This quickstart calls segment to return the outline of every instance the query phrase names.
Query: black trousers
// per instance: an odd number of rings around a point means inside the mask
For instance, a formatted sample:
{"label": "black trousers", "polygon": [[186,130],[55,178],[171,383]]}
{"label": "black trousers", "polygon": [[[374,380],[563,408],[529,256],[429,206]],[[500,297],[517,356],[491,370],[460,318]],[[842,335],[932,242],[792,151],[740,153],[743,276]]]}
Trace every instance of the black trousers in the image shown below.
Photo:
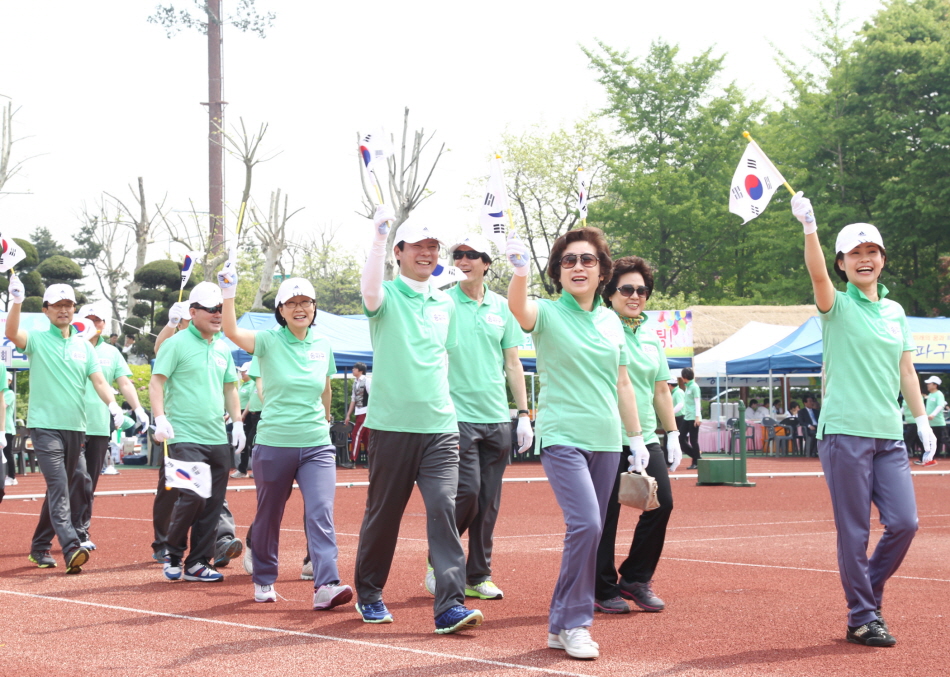
{"label": "black trousers", "polygon": [[683,453],[691,458],[694,464],[701,458],[698,441],[699,427],[695,425],[695,420],[686,420],[681,417],[677,417],[676,419],[680,435],[680,443]]}
{"label": "black trousers", "polygon": [[[666,455],[659,444],[653,443],[646,446],[651,455],[646,472],[656,480],[660,507],[654,510],[642,512],[636,525],[628,555],[619,568],[615,568],[615,552],[618,523],[623,508],[617,499],[619,491],[620,474],[628,470],[629,447],[624,447],[620,457],[620,464],[607,508],[603,530],[597,552],[596,567],[595,598],[601,600],[612,599],[620,594],[620,588],[635,583],[644,583],[652,579],[663,550],[667,527],[673,507],[673,502]],[[631,508],[625,508],[629,515]]]}
{"label": "black trousers", "polygon": [[257,427],[260,420],[261,413],[248,411],[244,423],[244,428],[246,439],[246,443],[241,453],[240,463],[237,468],[238,471],[246,474],[248,470],[252,449],[255,443],[256,433]]}
{"label": "black trousers", "polygon": [[10,433],[5,434],[7,444],[4,450],[4,456],[6,459],[6,476],[14,479],[16,475],[15,470],[16,468],[14,460],[12,447],[14,442],[14,435]]}

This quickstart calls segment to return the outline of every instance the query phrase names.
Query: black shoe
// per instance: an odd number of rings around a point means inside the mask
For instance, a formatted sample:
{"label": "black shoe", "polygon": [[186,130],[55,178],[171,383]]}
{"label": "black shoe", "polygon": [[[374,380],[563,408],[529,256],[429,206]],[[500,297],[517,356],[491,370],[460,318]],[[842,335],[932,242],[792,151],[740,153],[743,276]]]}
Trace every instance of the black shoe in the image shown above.
{"label": "black shoe", "polygon": [[81,573],[82,569],[80,568],[89,560],[89,551],[85,548],[79,547],[66,557],[66,562],[67,566],[65,574],[76,574]]}
{"label": "black shoe", "polygon": [[859,627],[854,627],[848,626],[846,637],[848,642],[874,647],[888,647],[896,645],[897,641],[894,637],[887,632],[879,620],[875,620]]}
{"label": "black shoe", "polygon": [[881,608],[879,606],[875,611],[876,616],[882,627],[885,632],[889,634],[889,629],[887,624],[883,617]]}
{"label": "black shoe", "polygon": [[340,465],[341,468],[348,469],[355,469],[356,465],[353,463],[345,463]]}
{"label": "black shoe", "polygon": [[698,468],[698,465],[694,463],[693,465],[688,466],[687,470],[693,470]]}

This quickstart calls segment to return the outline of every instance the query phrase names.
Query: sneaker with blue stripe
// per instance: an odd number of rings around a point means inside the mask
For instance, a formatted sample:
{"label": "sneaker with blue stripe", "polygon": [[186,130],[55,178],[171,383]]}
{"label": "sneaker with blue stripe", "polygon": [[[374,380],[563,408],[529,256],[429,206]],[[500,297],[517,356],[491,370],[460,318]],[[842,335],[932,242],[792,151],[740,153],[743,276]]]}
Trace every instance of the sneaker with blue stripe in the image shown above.
{"label": "sneaker with blue stripe", "polygon": [[465,629],[479,626],[484,620],[483,614],[478,609],[472,610],[463,605],[457,605],[450,608],[435,618],[435,633],[440,634],[451,634]]}
{"label": "sneaker with blue stripe", "polygon": [[357,611],[362,617],[364,622],[380,624],[393,622],[393,617],[382,600],[373,603],[367,604],[356,603],[355,607]]}
{"label": "sneaker with blue stripe", "polygon": [[223,581],[224,576],[213,568],[208,564],[204,562],[197,562],[186,569],[184,573],[184,578],[186,581],[207,582],[214,582]]}
{"label": "sneaker with blue stripe", "polygon": [[169,580],[179,580],[182,574],[181,557],[167,553],[164,558],[163,565],[163,575]]}

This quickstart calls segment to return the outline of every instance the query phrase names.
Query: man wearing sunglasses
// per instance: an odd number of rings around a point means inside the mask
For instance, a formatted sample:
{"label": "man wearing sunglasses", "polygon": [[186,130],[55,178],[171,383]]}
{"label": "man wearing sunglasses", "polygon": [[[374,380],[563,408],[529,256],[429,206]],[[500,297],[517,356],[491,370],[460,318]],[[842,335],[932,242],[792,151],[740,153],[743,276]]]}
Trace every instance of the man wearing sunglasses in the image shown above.
{"label": "man wearing sunglasses", "polygon": [[[499,509],[503,474],[511,452],[511,420],[505,384],[506,380],[513,394],[518,411],[518,454],[530,448],[534,437],[529,416],[523,368],[518,356],[518,349],[525,337],[507,305],[507,299],[489,290],[483,279],[491,264],[489,240],[479,235],[469,235],[448,249],[456,265],[468,278],[446,292],[455,303],[458,340],[456,347],[449,350],[449,380],[451,396],[457,412],[459,436],[459,472],[455,512],[456,525],[460,536],[469,530],[469,552],[467,561],[465,596],[483,599],[501,599],[504,595],[491,579],[491,560],[493,533]],[[436,594],[435,575],[429,565],[424,585],[431,594]]]}
{"label": "man wearing sunglasses", "polygon": [[[223,298],[219,287],[211,282],[201,282],[192,289],[188,298],[190,321],[189,326],[163,342],[155,362],[149,388],[155,423],[155,441],[161,444],[167,440],[169,457],[179,460],[208,463],[212,479],[211,497],[206,500],[191,490],[180,489],[172,511],[165,542],[161,547],[166,553],[163,569],[166,579],[206,582],[222,581],[223,577],[213,566],[217,525],[222,511],[231,463],[231,452],[222,412],[226,409],[232,419],[234,443],[239,453],[243,448],[245,439],[232,357],[225,343],[220,340]],[[191,530],[191,548],[186,559],[182,562],[188,542]]]}

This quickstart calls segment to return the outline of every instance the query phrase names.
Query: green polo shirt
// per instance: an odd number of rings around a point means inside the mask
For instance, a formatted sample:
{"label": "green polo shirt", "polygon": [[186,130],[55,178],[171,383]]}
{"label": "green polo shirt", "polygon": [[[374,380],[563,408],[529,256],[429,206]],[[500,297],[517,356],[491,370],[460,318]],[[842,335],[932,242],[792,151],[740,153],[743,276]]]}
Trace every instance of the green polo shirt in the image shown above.
{"label": "green polo shirt", "polygon": [[261,378],[261,371],[259,361],[255,355],[252,359],[248,369],[248,374],[251,379],[250,383],[254,384],[247,407],[249,412],[253,412],[260,413],[263,408],[263,403],[258,393],[256,385],[257,381]]}
{"label": "green polo shirt", "polygon": [[4,401],[6,405],[5,427],[4,431],[8,434],[15,435],[16,433],[15,411],[16,407],[16,394],[12,389],[6,388],[3,392]]}
{"label": "green polo shirt", "polygon": [[591,451],[619,452],[626,441],[621,435],[622,424],[619,413],[617,387],[619,367],[628,363],[623,327],[614,311],[598,305],[591,311],[582,310],[570,293],[564,293],[555,301],[544,299],[537,301],[538,317],[532,334],[537,353],[537,366],[541,387],[536,432],[541,448],[556,445],[572,446]]}
{"label": "green polo shirt", "polygon": [[252,393],[256,391],[255,381],[252,378],[245,382],[239,379],[240,384],[238,393],[239,395],[239,403],[242,411],[247,408]]}
{"label": "green polo shirt", "polygon": [[653,324],[645,315],[645,318],[635,331],[629,326],[623,325],[626,349],[628,357],[627,371],[632,383],[636,397],[639,420],[645,444],[660,443],[656,433],[657,419],[654,406],[655,384],[660,381],[667,382],[671,376],[664,350]]}
{"label": "green polo shirt", "polygon": [[330,445],[329,427],[321,396],[326,386],[326,379],[337,371],[330,342],[311,329],[301,342],[286,326],[279,329],[256,332],[254,355],[258,360],[266,388],[270,395],[265,394],[265,401],[255,439],[257,443],[275,447],[309,447]]}
{"label": "green polo shirt", "polygon": [[376,311],[363,310],[369,319],[373,356],[373,390],[364,425],[372,430],[434,434],[458,432],[456,413],[450,393],[448,371],[449,351],[457,345],[455,303],[446,293],[428,286],[425,292],[418,292],[410,288],[401,278],[383,283],[384,295],[382,305]]}
{"label": "green polo shirt", "polygon": [[165,376],[164,397],[165,413],[175,432],[175,438],[168,440],[169,444],[184,442],[213,445],[229,443],[224,421],[225,405],[223,385],[236,381],[232,357],[225,342],[221,340],[221,333],[215,334],[209,344],[191,322],[188,327],[165,341],[159,350],[152,373]]}
{"label": "green polo shirt", "polygon": [[932,393],[928,393],[925,401],[927,417],[934,415],[934,418],[929,420],[932,427],[946,426],[946,421],[944,413],[944,408],[946,404],[946,400],[942,392],[939,389]]}
{"label": "green polo shirt", "polygon": [[697,415],[695,403],[696,398],[701,398],[701,394],[699,386],[695,383],[695,379],[687,382],[684,394],[684,402],[683,415],[686,420],[693,421],[696,419]]}
{"label": "green polo shirt", "polygon": [[61,430],[86,431],[86,422],[84,396],[86,384],[91,374],[101,372],[95,353],[88,340],[76,336],[75,328],[70,327],[70,337],[64,339],[60,330],[51,324],[49,330],[29,332],[25,352],[30,358],[30,391],[27,427]]}
{"label": "green polo shirt", "polygon": [[[87,379],[84,396],[87,422],[85,431],[88,436],[107,436],[111,435],[110,425],[112,417],[106,405],[102,401],[91,382]],[[97,344],[94,350],[104,378],[111,387],[116,379],[121,376],[133,375],[120,351],[100,336]]]}
{"label": "green polo shirt", "polygon": [[850,281],[845,292],[837,292],[831,309],[821,314],[825,381],[825,394],[819,419],[817,438],[822,439],[825,434],[840,434],[881,439],[903,440],[902,417],[897,402],[900,389],[900,360],[904,352],[915,351],[915,345],[902,307],[897,303],[886,299],[889,290],[882,284],[878,284],[879,301],[873,303]]}
{"label": "green polo shirt", "polygon": [[674,410],[679,405],[683,403],[684,407],[674,414],[676,417],[685,417],[685,396],[684,392],[678,385],[673,388],[671,394]]}
{"label": "green polo shirt", "polygon": [[524,339],[524,334],[508,307],[506,299],[484,287],[484,298],[480,304],[465,294],[460,285],[456,285],[446,293],[455,302],[458,345],[450,351],[449,381],[452,400],[455,405],[458,421],[485,424],[510,423],[503,350],[520,346]]}

